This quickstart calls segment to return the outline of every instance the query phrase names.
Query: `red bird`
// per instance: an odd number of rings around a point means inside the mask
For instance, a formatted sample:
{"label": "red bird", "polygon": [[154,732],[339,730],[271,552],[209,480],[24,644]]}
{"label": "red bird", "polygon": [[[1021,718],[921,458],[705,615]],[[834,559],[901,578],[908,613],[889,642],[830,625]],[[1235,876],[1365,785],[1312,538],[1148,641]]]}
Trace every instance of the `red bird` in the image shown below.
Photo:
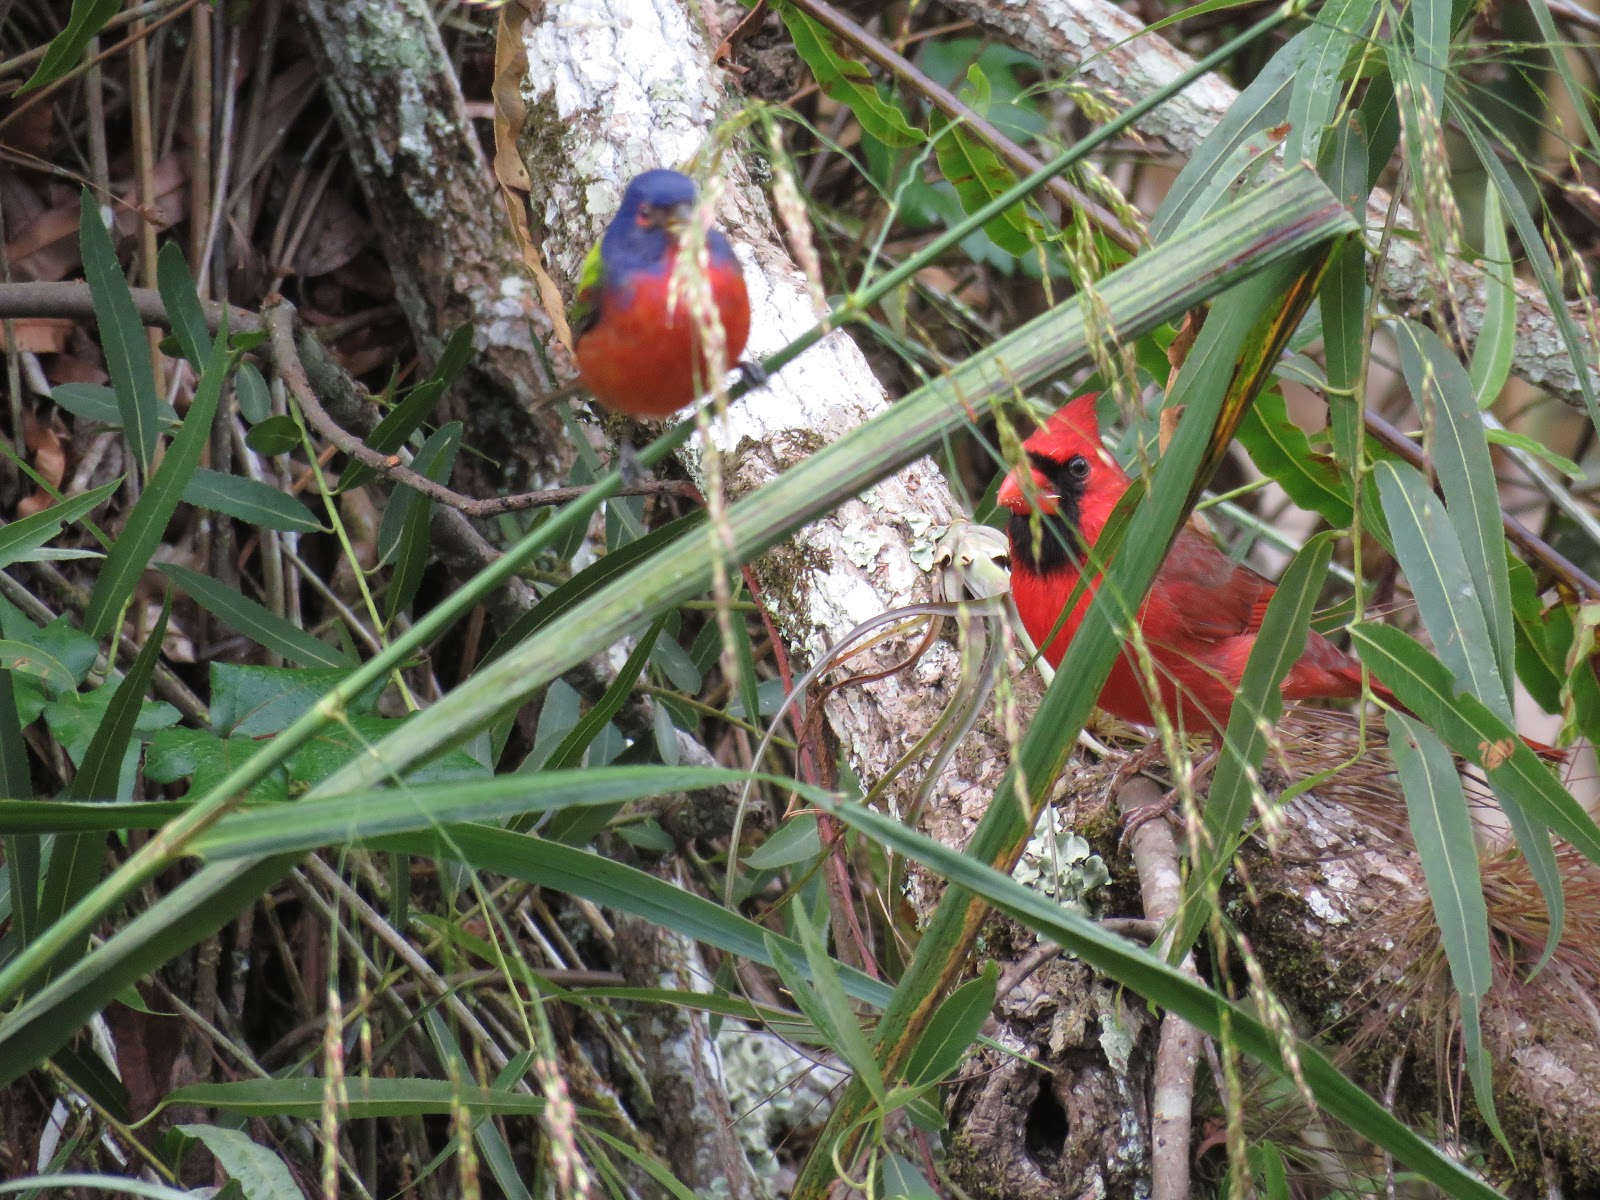
{"label": "red bird", "polygon": [[[692,403],[724,365],[708,363],[688,296],[669,294],[682,232],[697,200],[694,181],[674,170],[651,170],[636,176],[626,188],[619,211],[585,262],[571,316],[580,383],[605,407],[636,418],[662,418]],[[708,280],[726,338],[726,363],[735,363],[746,346],[751,312],[743,272],[726,237],[714,227],[707,232]]]}
{"label": "red bird", "polygon": [[[1058,667],[1101,582],[1097,573],[1063,621],[1062,609],[1079,580],[1080,548],[1094,543],[1131,480],[1102,445],[1095,408],[1097,395],[1089,394],[1069,402],[1023,445],[1031,465],[1031,486],[1017,469],[1005,480],[996,499],[1008,509],[1013,593],[1024,626],[1051,664]],[[1275,585],[1256,572],[1231,560],[1207,537],[1185,523],[1137,616],[1166,712],[1191,733],[1226,729],[1233,701]],[[1303,653],[1281,684],[1285,701],[1360,697],[1363,683],[1359,661],[1311,630]],[[1099,707],[1126,721],[1153,726],[1154,718],[1134,649],[1119,656],[1099,696]],[[1387,703],[1397,704],[1389,690],[1373,682],[1370,689]]]}

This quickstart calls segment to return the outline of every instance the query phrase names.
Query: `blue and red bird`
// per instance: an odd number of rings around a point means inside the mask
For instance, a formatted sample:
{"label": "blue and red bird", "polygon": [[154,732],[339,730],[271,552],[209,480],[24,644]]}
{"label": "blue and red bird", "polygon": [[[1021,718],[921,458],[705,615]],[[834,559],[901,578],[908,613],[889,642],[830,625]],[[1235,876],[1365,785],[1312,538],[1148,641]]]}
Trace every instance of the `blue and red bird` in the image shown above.
{"label": "blue and red bird", "polygon": [[708,281],[727,341],[725,364],[709,364],[688,296],[670,293],[682,236],[698,197],[694,181],[677,171],[660,169],[641,173],[628,184],[619,211],[585,261],[571,315],[580,383],[605,407],[636,418],[662,418],[690,404],[710,386],[714,372],[737,361],[744,350],[750,326],[749,299],[741,267],[726,237],[716,228],[707,230]]}

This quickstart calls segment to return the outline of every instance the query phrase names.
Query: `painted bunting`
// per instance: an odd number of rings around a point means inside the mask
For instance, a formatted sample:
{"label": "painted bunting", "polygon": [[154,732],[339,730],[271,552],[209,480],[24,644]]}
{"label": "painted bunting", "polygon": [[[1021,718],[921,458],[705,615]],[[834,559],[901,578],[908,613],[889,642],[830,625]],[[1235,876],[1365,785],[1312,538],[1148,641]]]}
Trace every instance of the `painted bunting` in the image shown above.
{"label": "painted bunting", "polygon": [[[619,211],[585,261],[570,319],[580,373],[577,381],[605,407],[635,418],[662,418],[686,406],[707,389],[718,364],[708,364],[689,298],[670,287],[682,233],[698,198],[694,181],[677,171],[660,169],[641,173],[627,185]],[[737,361],[745,346],[750,326],[750,306],[742,269],[726,237],[716,228],[707,230],[707,278],[726,338],[726,364]]]}

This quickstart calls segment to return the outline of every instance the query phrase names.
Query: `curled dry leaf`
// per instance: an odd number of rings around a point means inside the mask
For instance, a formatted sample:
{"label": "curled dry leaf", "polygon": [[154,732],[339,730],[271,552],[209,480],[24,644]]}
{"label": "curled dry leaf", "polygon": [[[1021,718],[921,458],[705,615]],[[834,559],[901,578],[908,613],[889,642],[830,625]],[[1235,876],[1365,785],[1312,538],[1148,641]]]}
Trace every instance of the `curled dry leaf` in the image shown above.
{"label": "curled dry leaf", "polygon": [[[24,440],[33,468],[50,486],[58,491],[66,474],[67,458],[66,445],[50,419],[41,420],[33,412],[24,410]],[[56,500],[43,487],[24,499],[17,505],[16,518],[25,518],[49,508]]]}
{"label": "curled dry leaf", "polygon": [[306,277],[315,277],[330,274],[352,261],[367,242],[371,231],[367,222],[342,194],[329,190],[323,192],[314,210],[306,219],[306,231],[284,265],[289,273]]}
{"label": "curled dry leaf", "polygon": [[531,184],[516,145],[526,120],[526,107],[521,96],[521,81],[527,69],[526,49],[521,30],[528,13],[522,0],[513,0],[500,9],[496,33],[495,72],[493,81],[495,152],[493,163],[509,222],[523,260],[536,283],[541,304],[550,317],[557,340],[570,355],[574,340],[565,317],[565,302],[558,286],[548,273],[529,227],[526,196]]}

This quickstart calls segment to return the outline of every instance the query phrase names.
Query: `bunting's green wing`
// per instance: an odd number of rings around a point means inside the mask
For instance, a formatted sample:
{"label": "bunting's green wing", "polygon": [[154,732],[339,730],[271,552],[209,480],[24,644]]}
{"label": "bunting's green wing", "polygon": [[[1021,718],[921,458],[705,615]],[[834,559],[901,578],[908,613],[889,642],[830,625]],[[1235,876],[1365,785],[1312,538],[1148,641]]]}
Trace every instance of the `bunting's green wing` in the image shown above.
{"label": "bunting's green wing", "polygon": [[587,255],[581,268],[576,295],[568,311],[568,323],[575,339],[591,329],[598,319],[600,311],[600,298],[603,270],[603,262],[600,244],[598,240]]}

